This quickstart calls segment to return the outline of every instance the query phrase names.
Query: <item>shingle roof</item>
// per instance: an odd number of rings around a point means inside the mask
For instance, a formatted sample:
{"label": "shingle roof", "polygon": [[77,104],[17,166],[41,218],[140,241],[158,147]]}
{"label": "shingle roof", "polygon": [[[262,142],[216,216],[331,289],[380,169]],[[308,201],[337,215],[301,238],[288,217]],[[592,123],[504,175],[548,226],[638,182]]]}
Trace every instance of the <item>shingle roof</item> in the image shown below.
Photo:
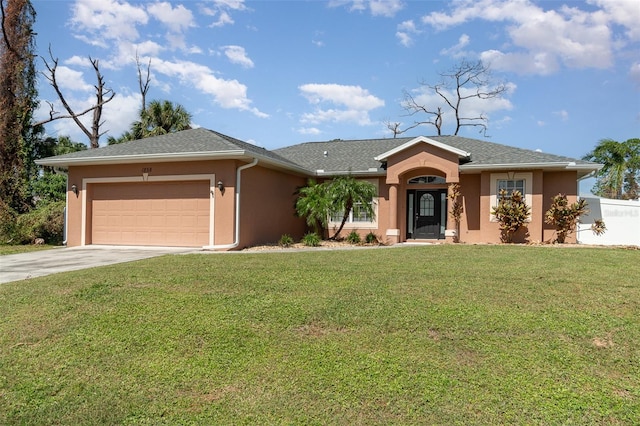
{"label": "shingle roof", "polygon": [[403,144],[414,138],[397,138],[394,139],[337,140],[324,142],[309,142],[295,145],[275,150],[275,153],[296,163],[311,171],[323,170],[327,172],[346,172],[367,171],[371,169],[377,170],[381,168],[381,162],[374,160],[376,156]]}
{"label": "shingle roof", "polygon": [[141,157],[148,158],[174,156],[178,159],[187,156],[205,157],[209,155],[238,154],[236,155],[256,156],[294,167],[299,166],[273,152],[257,146],[208,129],[198,128],[146,138],[84,151],[80,151],[53,157],[39,161],[40,164],[59,163],[75,163],[85,160],[104,161],[112,159],[120,159]]}
{"label": "shingle roof", "polygon": [[[199,128],[89,150],[76,152],[40,160],[38,164],[51,165],[84,164],[95,163],[158,159],[168,160],[241,157],[256,157],[292,170],[322,175],[344,173],[353,173],[384,174],[383,164],[375,158],[415,139],[411,137],[353,140],[337,140],[321,142],[307,142],[271,151],[211,130]],[[474,139],[457,136],[434,136],[427,138],[471,154],[470,159],[464,159],[461,170],[505,165],[516,166],[567,164],[590,171],[598,168],[597,164],[576,159]]]}
{"label": "shingle roof", "polygon": [[[326,173],[365,171],[381,167],[381,163],[373,158],[415,139],[410,137],[388,139],[340,140],[325,142],[309,142],[278,149],[273,152],[312,171],[322,170]],[[470,161],[465,161],[465,166],[469,168],[496,165],[517,165],[565,163],[572,163],[581,164],[587,166],[596,164],[567,157],[514,147],[486,141],[455,136],[431,136],[427,138],[461,150],[471,153]]]}

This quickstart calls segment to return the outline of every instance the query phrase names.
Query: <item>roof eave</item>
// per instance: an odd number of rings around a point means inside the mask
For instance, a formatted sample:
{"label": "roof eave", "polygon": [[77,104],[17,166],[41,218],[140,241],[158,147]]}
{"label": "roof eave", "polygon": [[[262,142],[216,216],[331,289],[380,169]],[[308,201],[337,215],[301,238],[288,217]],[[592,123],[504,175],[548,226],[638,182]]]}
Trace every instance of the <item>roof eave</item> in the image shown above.
{"label": "roof eave", "polygon": [[158,162],[183,161],[194,161],[212,158],[213,159],[228,158],[232,158],[245,156],[246,150],[235,150],[233,151],[207,152],[166,153],[154,154],[137,154],[109,156],[105,156],[69,158],[59,158],[53,157],[37,160],[35,164],[49,166],[72,166],[95,165],[122,164],[127,164],[143,162],[147,162],[151,163]]}
{"label": "roof eave", "polygon": [[602,168],[603,165],[594,163],[586,164],[578,164],[574,162],[534,162],[532,163],[509,163],[487,164],[474,164],[470,163],[462,165],[459,167],[461,171],[473,171],[496,170],[506,170],[529,169],[561,169],[587,171],[596,171]]}
{"label": "roof eave", "polygon": [[146,163],[153,163],[183,161],[195,161],[229,159],[237,159],[258,158],[261,162],[305,174],[312,174],[309,170],[284,161],[279,161],[276,159],[246,150],[228,150],[217,152],[199,152],[177,153],[148,154],[140,155],[123,155],[103,157],[58,158],[54,157],[36,160],[36,164],[46,166],[61,167],[102,165]]}
{"label": "roof eave", "polygon": [[316,170],[313,174],[318,177],[344,176],[356,176],[363,177],[386,176],[386,170],[380,169],[374,170],[366,170],[356,171],[352,170],[346,171],[334,171]]}

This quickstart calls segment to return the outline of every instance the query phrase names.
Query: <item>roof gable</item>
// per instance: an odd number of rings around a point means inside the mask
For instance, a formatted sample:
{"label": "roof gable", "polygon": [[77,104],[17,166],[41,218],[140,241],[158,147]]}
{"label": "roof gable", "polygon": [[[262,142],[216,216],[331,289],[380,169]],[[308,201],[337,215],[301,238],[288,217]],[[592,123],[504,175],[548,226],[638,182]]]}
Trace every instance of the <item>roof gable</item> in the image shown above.
{"label": "roof gable", "polygon": [[412,139],[403,144],[398,146],[375,157],[374,160],[383,162],[388,160],[388,158],[413,146],[418,144],[425,143],[457,155],[461,158],[470,158],[471,154],[468,152],[423,136],[419,136]]}

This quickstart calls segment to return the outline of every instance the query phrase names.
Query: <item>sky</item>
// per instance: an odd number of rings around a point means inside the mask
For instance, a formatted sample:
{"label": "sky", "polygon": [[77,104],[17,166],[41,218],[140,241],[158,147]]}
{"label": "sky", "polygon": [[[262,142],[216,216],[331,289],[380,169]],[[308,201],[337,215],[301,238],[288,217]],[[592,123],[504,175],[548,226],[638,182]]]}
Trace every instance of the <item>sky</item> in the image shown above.
{"label": "sky", "polygon": [[[439,105],[426,85],[440,83],[440,75],[463,61],[481,61],[492,70],[491,83],[507,85],[504,97],[463,104],[465,114],[488,116],[488,138],[473,127],[463,128],[459,135],[581,159],[604,137],[624,141],[640,135],[640,4],[637,0],[541,1],[517,0],[408,1],[396,0],[267,1],[219,0],[148,1],[103,0],[31,0],[37,12],[35,28],[40,70],[46,70],[42,58],[51,61],[48,50],[58,59],[58,81],[72,108],[80,112],[94,103],[96,76],[88,58],[97,59],[107,87],[117,94],[104,108],[101,144],[110,136],[119,137],[139,115],[141,101],[135,57],[144,65],[150,62],[151,80],[147,100],[169,100],[185,107],[192,115],[193,127],[204,127],[270,149],[311,141],[392,137],[385,123],[400,122],[402,129],[427,116],[408,116],[401,103],[407,92],[423,105]],[[59,120],[45,126],[48,136],[70,136],[75,141],[89,142],[72,120]],[[40,118],[48,115],[50,101],[58,112],[63,109],[44,76],[39,78]],[[419,126],[401,136],[436,135],[435,126]],[[443,135],[453,132],[451,113],[444,115]]]}

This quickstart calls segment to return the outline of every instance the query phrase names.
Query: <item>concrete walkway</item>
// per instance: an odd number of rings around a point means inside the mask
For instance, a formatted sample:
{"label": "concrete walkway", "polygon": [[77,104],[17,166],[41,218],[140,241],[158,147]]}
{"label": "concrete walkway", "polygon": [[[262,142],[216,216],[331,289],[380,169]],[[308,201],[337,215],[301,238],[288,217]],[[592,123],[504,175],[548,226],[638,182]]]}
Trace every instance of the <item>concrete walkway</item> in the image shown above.
{"label": "concrete walkway", "polygon": [[195,248],[155,247],[103,246],[102,246],[90,245],[91,246],[69,248],[63,247],[26,253],[0,256],[0,284],[8,282],[17,281],[51,274],[119,263],[127,262],[170,254],[189,253],[201,251],[201,249]]}

